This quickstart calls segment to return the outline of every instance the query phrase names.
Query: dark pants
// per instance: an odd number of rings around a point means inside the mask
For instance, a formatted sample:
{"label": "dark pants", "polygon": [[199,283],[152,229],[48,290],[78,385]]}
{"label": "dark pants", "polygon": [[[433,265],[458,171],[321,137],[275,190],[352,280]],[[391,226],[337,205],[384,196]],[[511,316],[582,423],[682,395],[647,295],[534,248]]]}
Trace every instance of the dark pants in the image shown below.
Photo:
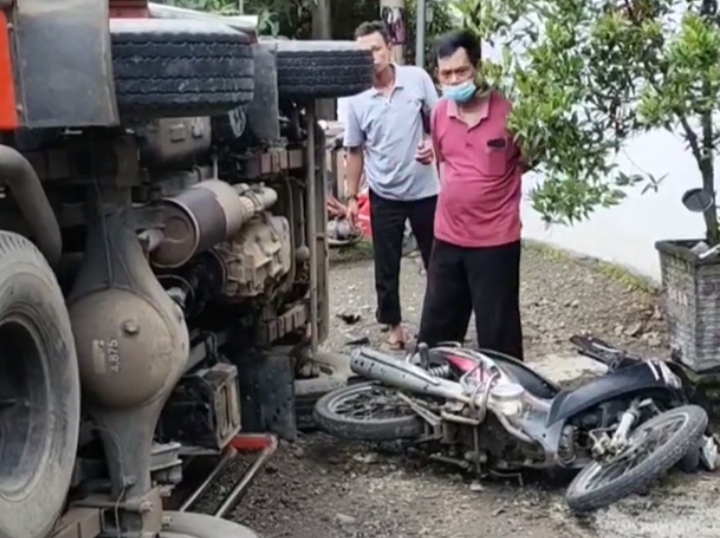
{"label": "dark pants", "polygon": [[378,304],[377,313],[377,322],[397,327],[402,321],[399,293],[399,279],[405,223],[408,219],[419,248],[424,265],[428,267],[434,236],[434,219],[437,196],[411,201],[388,200],[370,191],[370,208],[375,267],[375,283]]}
{"label": "dark pants", "polygon": [[418,341],[427,343],[431,347],[441,342],[464,342],[471,314],[474,309],[479,347],[501,352],[523,360],[522,333],[519,306],[519,276],[521,245],[519,241],[499,246],[480,248],[463,248],[436,239],[429,264],[427,288],[423,308]]}

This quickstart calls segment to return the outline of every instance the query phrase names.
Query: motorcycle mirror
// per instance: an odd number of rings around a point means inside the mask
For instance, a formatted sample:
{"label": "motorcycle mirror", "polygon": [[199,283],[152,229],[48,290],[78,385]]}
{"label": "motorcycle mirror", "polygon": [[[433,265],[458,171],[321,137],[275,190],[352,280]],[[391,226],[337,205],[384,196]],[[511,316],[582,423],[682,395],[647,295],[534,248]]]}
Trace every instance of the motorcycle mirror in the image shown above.
{"label": "motorcycle mirror", "polygon": [[702,213],[710,209],[714,203],[714,196],[701,188],[694,188],[685,192],[682,197],[682,203],[690,212]]}

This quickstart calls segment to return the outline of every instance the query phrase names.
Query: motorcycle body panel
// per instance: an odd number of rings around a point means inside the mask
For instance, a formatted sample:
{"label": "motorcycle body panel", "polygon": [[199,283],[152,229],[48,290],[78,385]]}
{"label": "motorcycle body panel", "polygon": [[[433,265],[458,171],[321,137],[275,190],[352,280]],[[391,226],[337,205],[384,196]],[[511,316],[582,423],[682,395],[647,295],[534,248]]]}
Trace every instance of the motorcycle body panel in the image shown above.
{"label": "motorcycle body panel", "polygon": [[[524,363],[509,356],[489,350],[480,350],[480,352],[492,359],[502,369],[519,383],[528,391],[536,397],[544,399],[552,399],[561,392],[560,388],[553,382],[532,369]],[[459,376],[466,373],[474,368],[477,363],[466,357],[455,355],[450,351],[431,350],[431,362],[437,362],[440,358],[448,363],[453,371]]]}
{"label": "motorcycle body panel", "polygon": [[547,426],[566,420],[604,402],[612,400],[622,396],[654,391],[667,392],[669,398],[682,398],[682,391],[672,386],[666,376],[665,372],[654,364],[649,362],[641,362],[628,367],[613,371],[575,390],[558,394],[552,401],[546,422]]}

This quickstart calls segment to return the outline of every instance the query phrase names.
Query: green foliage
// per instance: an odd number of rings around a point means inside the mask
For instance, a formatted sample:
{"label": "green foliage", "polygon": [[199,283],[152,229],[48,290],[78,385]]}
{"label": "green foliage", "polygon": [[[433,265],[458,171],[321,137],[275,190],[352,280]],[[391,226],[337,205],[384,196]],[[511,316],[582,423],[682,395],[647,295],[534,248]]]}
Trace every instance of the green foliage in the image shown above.
{"label": "green foliage", "polygon": [[233,14],[237,12],[238,5],[239,5],[237,0],[165,0],[163,3],[189,9],[193,9],[218,13],[223,14]]}
{"label": "green foliage", "polygon": [[[433,14],[432,19],[428,22],[426,30],[425,49],[425,68],[431,73],[434,69],[433,46],[436,37],[455,28],[456,22],[453,17],[453,11],[450,3],[437,0],[426,0],[428,4],[432,2],[432,8]],[[405,8],[407,15],[407,34],[404,55],[404,60],[406,64],[415,64],[416,36],[416,0],[405,0]]]}
{"label": "green foliage", "polygon": [[[533,206],[549,222],[573,223],[589,216],[595,208],[618,204],[632,185],[643,185],[643,190],[656,189],[662,179],[646,174],[628,174],[617,168],[616,157],[635,134],[662,127],[682,136],[697,162],[701,184],[713,193],[714,161],[720,129],[714,120],[720,101],[720,21],[715,0],[458,0],[464,26],[502,50],[501,60],[495,63],[483,62],[483,75],[512,99],[515,106],[508,124],[518,138],[528,161],[535,163],[544,180],[532,193]],[[719,241],[716,215],[712,211],[706,215],[707,237],[713,244]]]}
{"label": "green foliage", "polygon": [[[244,0],[244,13],[259,15],[260,32],[265,35],[282,35],[293,38],[306,39],[311,38],[311,23],[314,0]],[[331,0],[332,31],[333,39],[353,39],[354,30],[362,21],[380,19],[380,0]],[[432,51],[432,42],[436,36],[453,28],[452,10],[447,2],[435,1],[433,11],[433,18],[426,31],[426,68],[431,69]],[[163,0],[166,4],[229,15],[237,14],[238,0]],[[405,63],[415,63],[415,12],[416,0],[406,0],[406,8],[408,28],[405,55]]]}

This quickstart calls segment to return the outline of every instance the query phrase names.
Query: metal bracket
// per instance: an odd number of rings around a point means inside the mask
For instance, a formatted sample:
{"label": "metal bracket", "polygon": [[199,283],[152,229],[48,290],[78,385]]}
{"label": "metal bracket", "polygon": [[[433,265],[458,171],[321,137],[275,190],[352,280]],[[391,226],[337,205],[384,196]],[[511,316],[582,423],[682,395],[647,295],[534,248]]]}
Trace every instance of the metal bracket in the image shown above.
{"label": "metal bracket", "polygon": [[180,506],[179,511],[183,512],[188,510],[208,489],[214,480],[241,452],[260,452],[259,456],[240,480],[236,482],[213,515],[222,518],[235,507],[252,483],[258,472],[277,449],[278,443],[276,436],[265,434],[241,434],[234,437],[228,445],[222,457],[205,480]]}

